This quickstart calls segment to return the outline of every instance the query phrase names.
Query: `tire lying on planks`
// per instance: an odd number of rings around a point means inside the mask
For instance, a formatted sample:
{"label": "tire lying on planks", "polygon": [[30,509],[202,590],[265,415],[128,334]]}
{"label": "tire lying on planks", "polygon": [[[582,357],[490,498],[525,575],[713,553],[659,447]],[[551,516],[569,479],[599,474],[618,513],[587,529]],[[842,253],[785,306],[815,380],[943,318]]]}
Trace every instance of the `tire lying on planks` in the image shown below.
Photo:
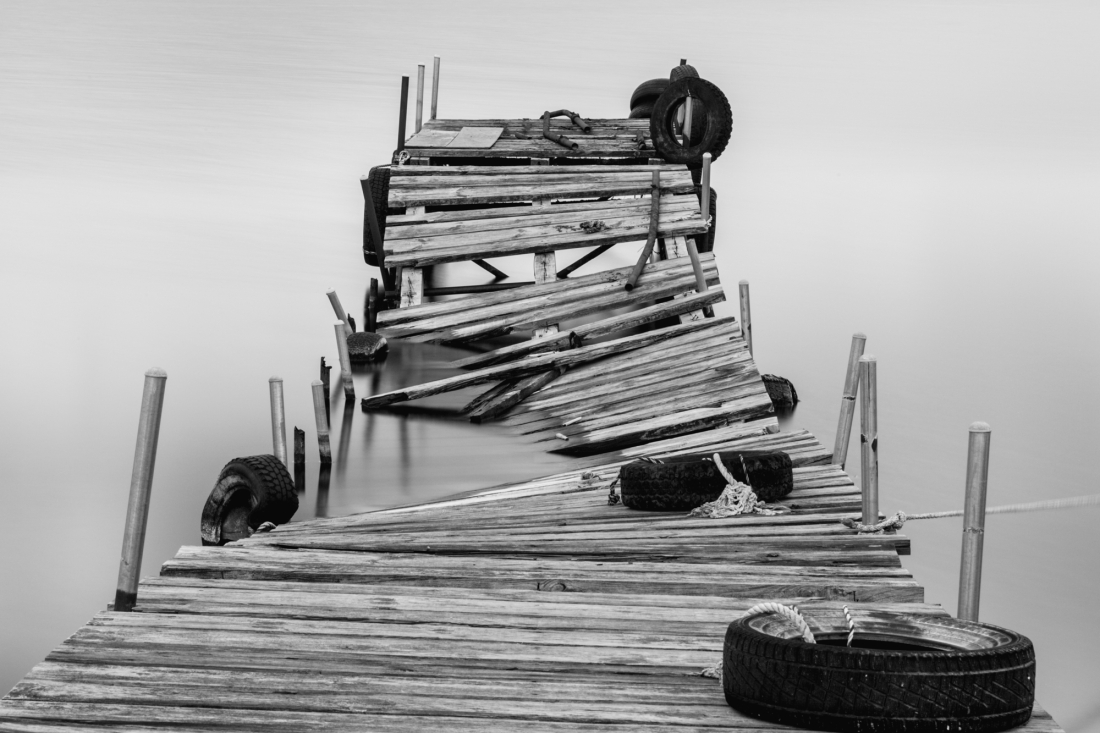
{"label": "tire lying on planks", "polygon": [[659,78],[646,81],[639,85],[632,94],[630,100],[630,107],[632,110],[642,104],[655,102],[658,97],[666,91],[670,83],[669,79],[663,78]]}
{"label": "tire lying on planks", "polygon": [[[663,463],[654,463],[638,460],[625,465],[620,470],[620,495],[623,503],[627,508],[655,511],[687,511],[718,498],[727,482],[712,461],[703,459],[710,456],[700,454],[670,458]],[[790,493],[793,487],[792,463],[788,455],[782,452],[743,451],[719,453],[724,465],[737,480],[749,484],[761,500],[767,502],[775,501]]]}
{"label": "tire lying on planks", "polygon": [[258,455],[233,459],[223,468],[202,512],[200,529],[203,545],[222,545],[248,536],[264,522],[283,524],[290,520],[298,508],[298,498],[292,478],[281,461],[272,455]]}
{"label": "tire lying on planks", "polygon": [[[400,213],[401,209],[397,208],[392,209],[387,207],[390,175],[390,166],[375,166],[368,172],[367,181],[371,201],[364,201],[365,207],[373,205],[377,220],[380,234],[384,241],[387,218],[387,214]],[[375,267],[379,266],[377,250],[381,248],[381,242],[376,249],[367,214],[365,209],[364,218],[363,249],[364,259],[367,264]]]}
{"label": "tire lying on planks", "polygon": [[1002,731],[1025,723],[1032,713],[1035,685],[1035,654],[1031,641],[1016,632],[990,625],[930,615],[871,612],[859,616],[852,648],[845,645],[848,629],[841,612],[819,629],[817,619],[807,619],[819,643],[804,643],[793,625],[774,613],[736,619],[727,629],[723,652],[723,690],[728,704],[739,711],[775,723],[818,730],[905,733],[932,731],[957,733]]}
{"label": "tire lying on planks", "polygon": [[[702,155],[708,151],[715,161],[728,145],[732,131],[732,113],[728,100],[718,87],[707,81],[699,78],[685,77],[670,84],[668,90],[660,96],[654,105],[650,121],[651,138],[659,156],[669,163],[687,164],[692,167],[702,166]],[[679,110],[689,95],[698,103],[693,105],[692,133],[691,144],[685,148],[676,137],[676,121]]]}
{"label": "tire lying on planks", "polygon": [[700,78],[698,72],[692,65],[686,64],[682,64],[675,67],[670,71],[669,80],[672,81],[676,81],[683,78]]}
{"label": "tire lying on planks", "polygon": [[644,101],[633,107],[629,115],[629,119],[650,119],[655,100],[650,101]]}

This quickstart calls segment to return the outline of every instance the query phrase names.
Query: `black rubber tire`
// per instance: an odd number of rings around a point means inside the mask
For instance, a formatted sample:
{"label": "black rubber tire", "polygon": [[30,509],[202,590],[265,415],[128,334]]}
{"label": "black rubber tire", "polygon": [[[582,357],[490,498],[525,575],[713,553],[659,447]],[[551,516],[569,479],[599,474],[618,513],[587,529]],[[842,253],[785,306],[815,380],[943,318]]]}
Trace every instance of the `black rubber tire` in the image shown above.
{"label": "black rubber tire", "polygon": [[[728,704],[741,712],[779,724],[820,730],[901,733],[937,731],[956,733],[989,733],[1021,725],[1029,719],[1034,702],[1035,656],[1031,642],[1021,634],[994,626],[935,615],[864,613],[857,622],[854,647],[844,647],[847,629],[841,612],[822,630],[816,619],[806,618],[819,642],[812,645],[801,640],[793,626],[774,613],[735,620],[727,629],[723,653],[723,689]],[[909,649],[898,648],[898,642],[910,645]],[[819,643],[831,636],[833,644]],[[877,648],[858,647],[860,643]]]}
{"label": "black rubber tire", "polygon": [[790,408],[796,406],[799,400],[797,392],[792,382],[788,378],[770,374],[763,374],[761,377],[774,407],[779,408]]}
{"label": "black rubber tire", "polygon": [[[653,511],[686,511],[718,498],[727,483],[713,462],[705,460],[702,454],[667,459],[664,463],[637,461],[624,465],[620,470],[620,493],[623,504],[628,508]],[[771,502],[786,496],[793,488],[792,462],[789,456],[783,452],[742,451],[720,453],[724,465],[737,480],[747,482],[741,461],[742,457],[748,469],[748,482],[762,501]]]}
{"label": "black rubber tire", "polygon": [[[709,211],[711,219],[711,226],[705,235],[700,234],[695,236],[697,251],[701,253],[713,251],[716,232],[716,225],[717,221],[716,210],[717,197],[715,188],[711,187],[710,192],[710,206]],[[701,187],[696,189],[696,194],[701,203]]]}
{"label": "black rubber tire", "polygon": [[265,522],[283,524],[290,520],[298,509],[299,503],[293,480],[283,463],[272,455],[258,455],[232,459],[223,469],[203,508],[200,531],[204,545],[221,545],[248,534],[240,525],[235,536],[227,536],[222,527],[226,522],[244,524],[233,517],[247,516],[247,527],[254,530]]}
{"label": "black rubber tire", "polygon": [[[709,152],[715,161],[728,145],[732,132],[732,112],[728,100],[719,88],[706,80],[687,77],[671,83],[667,91],[659,97],[653,108],[650,123],[651,138],[659,156],[669,163],[686,164],[690,166],[702,166],[702,154]],[[692,144],[685,149],[674,136],[674,125],[678,109],[689,94],[700,102],[706,115],[698,115],[694,109],[692,131],[701,130],[700,134],[692,138]],[[699,124],[695,122],[696,117],[700,118]]]}
{"label": "black rubber tire", "polygon": [[[373,205],[382,239],[384,240],[388,210],[387,206],[390,172],[390,166],[375,166],[369,171],[367,179],[368,186],[371,196],[371,202],[364,201],[365,206]],[[379,266],[377,254],[366,210],[364,216],[363,250],[364,259],[367,264],[375,267]]]}
{"label": "black rubber tire", "polygon": [[669,80],[673,82],[683,78],[700,78],[696,69],[692,66],[688,64],[683,64],[675,67],[670,71]]}
{"label": "black rubber tire", "polygon": [[639,85],[631,95],[629,107],[633,109],[643,102],[650,102],[654,101],[662,94],[666,91],[670,83],[669,79],[662,78],[648,80]]}
{"label": "black rubber tire", "polygon": [[654,104],[656,100],[654,98],[653,100],[643,101],[632,108],[628,119],[649,119],[651,116]]}

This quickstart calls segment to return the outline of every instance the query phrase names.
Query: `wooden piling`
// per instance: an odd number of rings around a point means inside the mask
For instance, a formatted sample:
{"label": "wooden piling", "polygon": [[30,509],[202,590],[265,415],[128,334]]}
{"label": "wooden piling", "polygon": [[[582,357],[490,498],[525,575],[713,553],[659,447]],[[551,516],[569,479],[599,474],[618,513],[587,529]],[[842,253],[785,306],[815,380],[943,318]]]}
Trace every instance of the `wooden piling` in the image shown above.
{"label": "wooden piling", "polygon": [[751,355],[753,355],[751,312],[749,288],[749,284],[747,280],[741,280],[739,283],[739,298],[742,336]]}
{"label": "wooden piling", "polygon": [[859,361],[864,352],[866,341],[866,335],[858,332],[853,335],[843,390],[841,408],[836,432],[832,462],[842,468],[845,466],[854,415],[859,382]]}
{"label": "wooden piling", "polygon": [[295,466],[301,465],[305,463],[305,431],[295,426],[293,429],[293,457]]}
{"label": "wooden piling", "polygon": [[354,398],[354,386],[352,376],[350,357],[347,345],[346,323],[340,321],[334,322],[334,330],[337,342],[341,374],[345,398],[349,399]]}
{"label": "wooden piling", "polygon": [[877,359],[872,355],[864,355],[859,360],[861,419],[861,472],[862,494],[862,523],[867,524],[874,524],[878,522],[879,509],[878,494],[878,445],[877,422]]}
{"label": "wooden piling", "polygon": [[701,213],[703,221],[708,223],[709,230],[710,204],[710,173],[712,158],[711,153],[707,152],[702,155],[701,188],[701,194],[700,199]]}
{"label": "wooden piling", "polygon": [[425,64],[419,64],[417,71],[416,106],[415,125],[415,132],[417,133],[422,129],[425,77]]}
{"label": "wooden piling", "polygon": [[405,149],[405,135],[406,129],[407,109],[409,80],[409,76],[401,76],[401,83],[400,101],[399,110],[398,139],[396,150],[401,151]]}
{"label": "wooden piling", "polygon": [[331,372],[331,366],[327,365],[325,357],[321,357],[320,362],[320,373],[319,377],[323,386],[323,399],[326,425],[331,425],[330,416]]}
{"label": "wooden piling", "polygon": [[277,376],[269,378],[269,388],[271,415],[273,448],[273,455],[285,465],[289,467],[287,449],[283,379]]}
{"label": "wooden piling", "polygon": [[319,379],[311,383],[314,408],[320,460],[322,464],[331,464],[331,449],[325,398],[326,390],[324,385]]}
{"label": "wooden piling", "polygon": [[435,120],[437,117],[437,109],[440,73],[440,57],[435,55],[433,63],[432,92],[430,110],[430,120]]}
{"label": "wooden piling", "polygon": [[163,369],[153,368],[145,372],[145,377],[124,533],[114,605],[114,611],[130,612],[135,606],[145,537],[167,374]]}
{"label": "wooden piling", "polygon": [[984,527],[988,481],[989,453],[991,434],[990,426],[983,422],[975,422],[970,426],[966,478],[966,486],[957,617],[962,620],[978,622],[984,535]]}
{"label": "wooden piling", "polygon": [[342,305],[340,300],[334,289],[328,289],[326,294],[330,302],[337,317],[343,322],[346,336],[350,336],[354,331],[350,324],[348,316]]}
{"label": "wooden piling", "polygon": [[691,132],[693,112],[693,100],[689,95],[684,103],[685,111],[684,122],[682,132],[682,144],[685,148],[690,147],[691,141]]}

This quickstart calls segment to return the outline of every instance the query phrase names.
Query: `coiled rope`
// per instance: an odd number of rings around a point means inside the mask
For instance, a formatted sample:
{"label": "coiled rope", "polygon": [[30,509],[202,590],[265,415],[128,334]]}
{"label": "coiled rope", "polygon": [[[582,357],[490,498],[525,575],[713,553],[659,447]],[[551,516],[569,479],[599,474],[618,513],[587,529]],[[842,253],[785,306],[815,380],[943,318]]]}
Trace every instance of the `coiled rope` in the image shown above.
{"label": "coiled rope", "polygon": [[[770,508],[760,501],[750,485],[739,482],[724,465],[719,454],[715,453],[710,460],[714,462],[720,473],[727,483],[720,496],[714,501],[705,503],[691,511],[689,516],[710,518],[714,519],[753,513],[768,516],[779,514],[787,509],[783,507]],[[742,469],[748,481],[748,472],[743,456],[741,456]]]}
{"label": "coiled rope", "polygon": [[[900,529],[908,520],[943,518],[963,515],[964,509],[947,511],[912,514],[900,511],[876,524],[867,525],[856,519],[846,518],[840,521],[845,526],[860,533],[880,534],[886,531]],[[1078,497],[1006,505],[986,509],[985,515],[1061,509],[1084,506],[1100,505],[1100,495],[1091,495]]]}

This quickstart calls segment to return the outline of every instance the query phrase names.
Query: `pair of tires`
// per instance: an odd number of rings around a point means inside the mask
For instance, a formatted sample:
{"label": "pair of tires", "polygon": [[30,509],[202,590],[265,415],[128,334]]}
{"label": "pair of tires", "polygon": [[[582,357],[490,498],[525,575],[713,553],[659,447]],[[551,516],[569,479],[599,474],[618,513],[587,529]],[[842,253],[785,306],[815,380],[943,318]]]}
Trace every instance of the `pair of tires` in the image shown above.
{"label": "pair of tires", "polygon": [[[713,462],[705,459],[713,456],[700,454],[670,458],[661,464],[638,460],[620,468],[620,495],[624,506],[633,509],[653,511],[688,511],[718,498],[726,486],[726,480]],[[722,463],[737,480],[750,485],[761,500],[767,502],[775,501],[789,494],[793,488],[792,462],[789,456],[783,452],[743,451],[719,453]]]}
{"label": "pair of tires", "polygon": [[723,692],[729,705],[744,713],[776,723],[819,730],[889,733],[990,733],[1021,725],[1029,719],[1034,704],[1035,660],[1033,644],[1021,634],[995,626],[930,615],[875,613],[861,614],[852,647],[846,646],[848,628],[841,613],[834,613],[832,619],[808,619],[818,643],[803,642],[794,626],[774,613],[736,619],[727,629],[723,652]]}
{"label": "pair of tires", "polygon": [[[667,162],[685,164],[692,168],[701,168],[703,153],[709,153],[715,161],[728,145],[732,131],[732,112],[727,98],[717,86],[699,77],[693,67],[683,65],[673,69],[669,79],[652,79],[640,85],[631,97],[631,119],[649,118],[651,139],[658,155]],[[686,102],[690,98],[693,104],[691,133],[688,145],[684,145],[679,136]]]}
{"label": "pair of tires", "polygon": [[672,69],[668,78],[652,79],[642,83],[635,89],[630,100],[630,119],[649,119],[654,105],[659,97],[666,92],[671,83],[682,78],[699,78],[698,72],[691,65],[683,64]]}
{"label": "pair of tires", "polygon": [[283,524],[289,521],[297,510],[299,503],[293,480],[283,463],[273,455],[259,455],[232,459],[222,470],[203,508],[200,525],[200,532],[203,545],[221,545],[247,537],[263,523]]}

